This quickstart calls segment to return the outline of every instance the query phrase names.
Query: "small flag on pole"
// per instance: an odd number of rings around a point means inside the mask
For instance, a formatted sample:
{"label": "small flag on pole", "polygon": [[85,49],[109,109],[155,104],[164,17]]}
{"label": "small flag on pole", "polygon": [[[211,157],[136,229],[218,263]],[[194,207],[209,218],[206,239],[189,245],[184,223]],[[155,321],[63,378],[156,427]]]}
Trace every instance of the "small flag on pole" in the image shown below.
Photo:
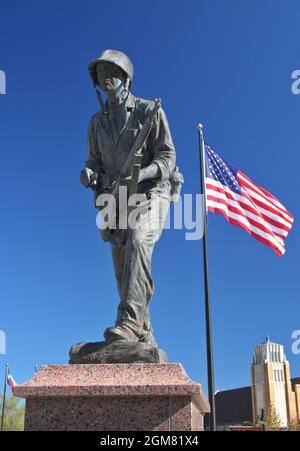
{"label": "small flag on pole", "polygon": [[13,378],[11,373],[12,372],[8,371],[7,380],[7,385],[9,385],[12,391],[12,393],[14,389],[17,384]]}
{"label": "small flag on pole", "polygon": [[291,229],[294,220],[292,215],[286,209],[273,195],[261,187],[252,182],[247,176],[240,171],[236,169],[222,157],[215,152],[209,145],[205,144],[205,177],[206,199],[207,210],[216,213],[222,213],[230,223],[243,228],[253,237],[267,245],[273,248],[278,255],[282,256],[285,252],[284,240]]}

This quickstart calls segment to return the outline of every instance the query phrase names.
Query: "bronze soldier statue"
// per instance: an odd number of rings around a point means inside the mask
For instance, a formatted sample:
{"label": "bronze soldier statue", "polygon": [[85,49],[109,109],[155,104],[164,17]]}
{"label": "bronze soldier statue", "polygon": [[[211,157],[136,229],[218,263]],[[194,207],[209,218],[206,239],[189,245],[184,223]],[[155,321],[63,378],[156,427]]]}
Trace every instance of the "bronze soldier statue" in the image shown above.
{"label": "bronze soldier statue", "polygon": [[[152,122],[152,126],[142,147],[142,155],[138,179],[137,192],[145,196],[146,211],[152,210],[159,218],[159,227],[149,227],[147,213],[140,213],[140,227],[136,229],[130,228],[114,231],[114,237],[122,234],[122,239],[111,241],[112,256],[120,300],[115,326],[105,329],[104,336],[107,342],[123,341],[135,343],[145,343],[152,347],[157,347],[150,320],[149,305],[154,288],[151,272],[151,260],[154,247],[162,234],[163,224],[169,209],[170,201],[178,196],[178,188],[184,180],[175,165],[176,155],[166,116],[162,108],[159,108]],[[125,174],[122,168],[147,119],[147,117],[154,107],[154,102],[138,98],[131,94],[130,90],[133,78],[133,66],[129,58],[122,52],[115,50],[107,50],[89,64],[89,72],[98,94],[101,110],[91,117],[88,132],[87,160],[80,176],[83,186],[92,188],[95,193],[95,199],[104,192],[109,192],[122,172],[125,184],[132,179],[132,172],[127,170]],[[103,102],[99,88],[106,93],[107,101]]]}

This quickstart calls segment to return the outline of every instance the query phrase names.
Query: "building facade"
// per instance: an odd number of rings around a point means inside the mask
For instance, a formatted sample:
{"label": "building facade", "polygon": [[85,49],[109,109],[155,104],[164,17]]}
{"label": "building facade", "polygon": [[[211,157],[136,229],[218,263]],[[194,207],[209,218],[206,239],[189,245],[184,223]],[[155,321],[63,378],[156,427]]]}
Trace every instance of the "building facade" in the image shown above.
{"label": "building facade", "polygon": [[259,420],[266,420],[268,415],[273,411],[283,428],[285,428],[292,423],[300,423],[300,378],[291,378],[289,363],[286,358],[283,345],[271,342],[268,337],[265,342],[254,347],[253,356],[253,360],[251,366],[251,386],[224,391],[217,392],[215,396],[217,425],[218,430],[232,430],[232,426],[238,426],[254,424]]}
{"label": "building facade", "polygon": [[291,380],[289,363],[285,357],[283,345],[271,342],[268,337],[265,342],[254,347],[253,360],[251,367],[251,387],[252,399],[253,421],[264,418],[272,413],[275,414],[282,427],[286,427],[291,423],[300,422],[300,380],[295,379]]}

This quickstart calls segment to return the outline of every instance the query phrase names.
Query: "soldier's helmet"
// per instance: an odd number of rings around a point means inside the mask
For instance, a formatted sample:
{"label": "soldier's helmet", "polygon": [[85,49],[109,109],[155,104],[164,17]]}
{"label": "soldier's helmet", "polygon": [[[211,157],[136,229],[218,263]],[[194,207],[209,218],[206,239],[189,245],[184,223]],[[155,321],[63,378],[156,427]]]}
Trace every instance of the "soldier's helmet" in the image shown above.
{"label": "soldier's helmet", "polygon": [[98,84],[96,67],[98,63],[103,62],[107,62],[112,63],[116,65],[120,68],[127,74],[130,79],[130,86],[133,78],[133,65],[131,61],[127,55],[122,52],[117,50],[113,50],[109,49],[104,51],[99,57],[91,61],[88,67],[89,72],[93,82],[95,85]]}

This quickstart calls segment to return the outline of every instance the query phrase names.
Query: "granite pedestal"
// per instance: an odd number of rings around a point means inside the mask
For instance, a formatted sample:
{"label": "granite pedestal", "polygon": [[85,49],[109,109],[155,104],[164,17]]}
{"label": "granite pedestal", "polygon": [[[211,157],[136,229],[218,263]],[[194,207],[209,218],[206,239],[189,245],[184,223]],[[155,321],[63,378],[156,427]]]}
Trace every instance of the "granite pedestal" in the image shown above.
{"label": "granite pedestal", "polygon": [[36,377],[25,383],[14,388],[14,395],[26,399],[25,424],[25,430],[30,431],[150,431],[199,431],[203,429],[203,414],[209,411],[209,405],[200,385],[190,380],[179,363],[168,363],[162,364],[135,363],[131,364],[92,364],[48,365],[42,366]]}

